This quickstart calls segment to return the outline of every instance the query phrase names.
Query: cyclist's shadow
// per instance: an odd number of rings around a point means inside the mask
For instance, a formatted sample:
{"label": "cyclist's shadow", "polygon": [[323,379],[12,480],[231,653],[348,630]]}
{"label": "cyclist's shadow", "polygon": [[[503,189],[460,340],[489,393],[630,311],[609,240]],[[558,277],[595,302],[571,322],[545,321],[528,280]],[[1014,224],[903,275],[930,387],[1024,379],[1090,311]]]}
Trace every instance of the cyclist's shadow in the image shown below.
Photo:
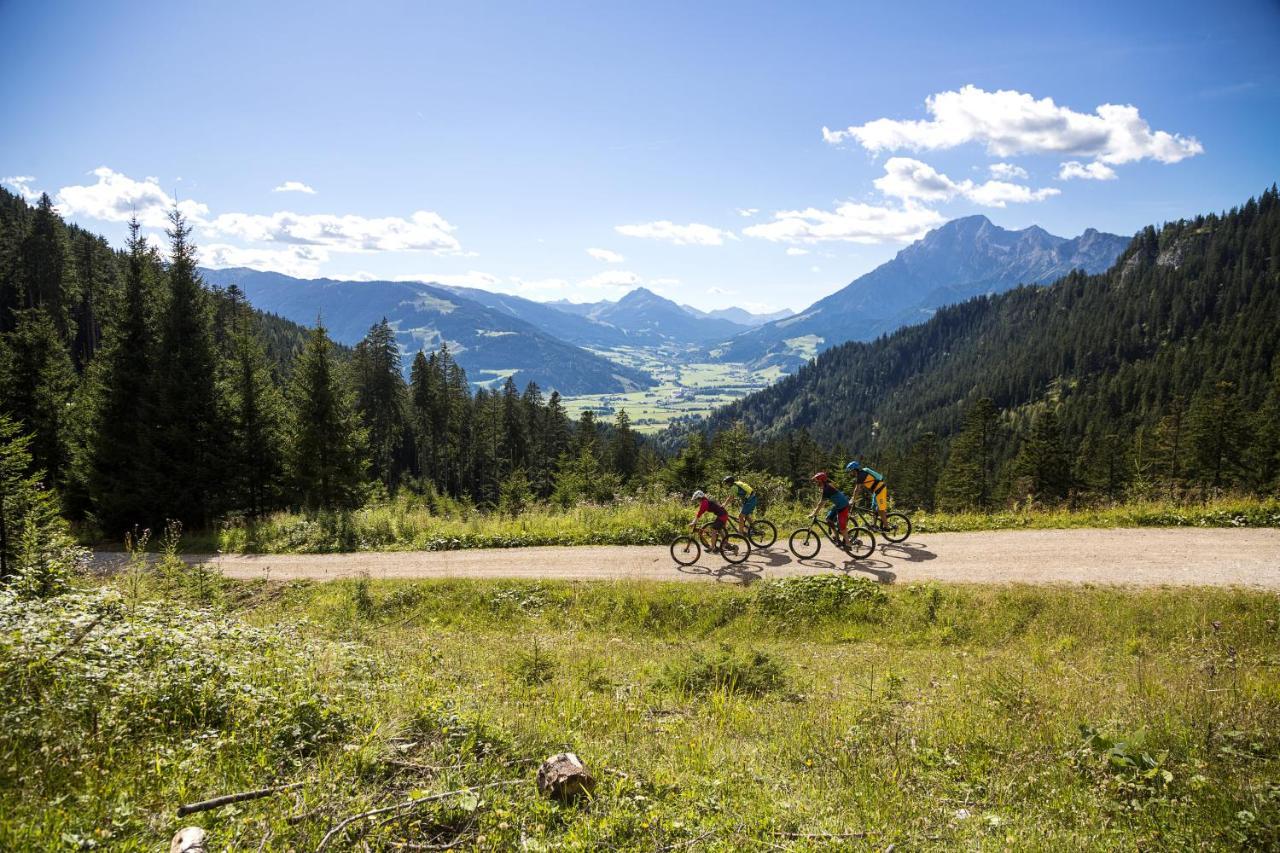
{"label": "cyclist's shadow", "polygon": [[903,560],[907,562],[924,562],[936,558],[937,554],[929,550],[921,543],[886,543],[879,545],[881,554],[885,556]]}
{"label": "cyclist's shadow", "polygon": [[772,547],[768,549],[753,549],[747,560],[747,564],[764,568],[774,568],[791,563],[792,559],[786,551]]}
{"label": "cyclist's shadow", "polygon": [[858,560],[851,558],[844,560],[842,565],[823,559],[795,559],[796,564],[809,568],[842,572],[847,575],[857,572],[865,572],[872,575],[878,583],[889,584],[896,582],[898,576],[891,569],[891,564],[885,561],[872,558]]}
{"label": "cyclist's shadow", "polygon": [[719,582],[737,583],[745,586],[763,579],[759,573],[764,567],[751,566],[744,563],[736,565],[722,564],[718,566],[704,565],[700,562],[689,565],[676,565],[677,570],[687,574],[704,576]]}

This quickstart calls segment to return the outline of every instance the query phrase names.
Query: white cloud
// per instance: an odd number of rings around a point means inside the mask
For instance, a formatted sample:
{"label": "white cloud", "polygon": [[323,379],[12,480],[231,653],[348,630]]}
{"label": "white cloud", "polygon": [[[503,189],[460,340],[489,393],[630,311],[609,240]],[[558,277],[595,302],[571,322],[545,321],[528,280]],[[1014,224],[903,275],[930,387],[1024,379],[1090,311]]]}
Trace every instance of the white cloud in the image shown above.
{"label": "white cloud", "polygon": [[607,249],[597,248],[589,248],[585,251],[589,256],[597,260],[607,263],[620,263],[626,260],[623,255]]}
{"label": "white cloud", "polygon": [[740,216],[746,218],[752,217],[759,213],[759,208],[737,208],[736,213]]}
{"label": "white cloud", "polygon": [[893,241],[908,243],[920,238],[930,229],[945,222],[944,217],[934,210],[909,204],[902,207],[880,206],[846,201],[832,212],[813,208],[775,212],[773,221],[748,227],[742,232],[748,236],[779,242],[811,244],[826,241],[840,241],[871,244]]}
{"label": "white cloud", "polygon": [[638,286],[642,280],[638,275],[632,272],[617,270],[609,270],[593,275],[577,283],[579,287],[594,289],[609,288],[628,288]]}
{"label": "white cloud", "polygon": [[419,210],[408,218],[396,217],[369,218],[356,215],[334,215],[326,214],[304,215],[285,211],[267,215],[239,213],[222,214],[205,224],[210,232],[250,241],[321,246],[344,252],[407,251],[428,251],[438,253],[452,253],[460,250],[460,244],[453,234],[455,227],[434,212]]}
{"label": "white cloud", "polygon": [[786,254],[789,256],[803,256],[809,254],[809,250],[796,247],[790,247],[786,249]]}
{"label": "white cloud", "polygon": [[[175,199],[167,194],[153,177],[139,182],[104,166],[92,171],[97,180],[96,184],[67,186],[58,191],[55,201],[60,212],[67,217],[86,216],[100,220],[117,222],[126,221],[135,216],[144,226],[162,228],[166,226],[168,213],[175,206]],[[190,200],[176,201],[178,209],[193,223],[200,224],[209,211],[206,205]]]}
{"label": "white cloud", "polygon": [[1097,180],[1114,180],[1117,176],[1115,170],[1100,162],[1093,162],[1086,164],[1076,161],[1069,161],[1061,164],[1058,179],[1062,181],[1074,179]]}
{"label": "white cloud", "polygon": [[732,232],[716,228],[705,224],[693,223],[682,225],[665,220],[655,222],[616,226],[615,231],[626,236],[654,239],[681,245],[720,246],[727,240],[738,239]]}
{"label": "white cloud", "polygon": [[29,203],[33,204],[39,200],[41,193],[32,186],[35,180],[35,176],[11,176],[0,179],[0,182],[13,188]]}
{"label": "white cloud", "polygon": [[1058,105],[1050,98],[1036,99],[1028,94],[1011,90],[987,91],[968,84],[957,91],[941,92],[928,97],[925,104],[930,120],[899,120],[883,118],[842,130],[823,129],[823,139],[832,144],[855,140],[870,152],[949,149],[970,142],[982,143],[992,156],[1005,157],[1022,154],[1072,154],[1090,157],[1108,164],[1121,164],[1150,158],[1168,164],[1202,153],[1204,148],[1196,138],[1152,130],[1133,105],[1102,104],[1091,115]]}
{"label": "white cloud", "polygon": [[307,246],[293,246],[281,249],[245,247],[216,243],[199,246],[200,261],[202,265],[212,268],[243,267],[277,272],[300,278],[310,278],[318,275],[322,265],[329,260],[329,253],[322,248]]}
{"label": "white cloud", "polygon": [[295,192],[312,195],[316,194],[316,190],[302,182],[289,180],[274,188],[271,192]]}
{"label": "white cloud", "polygon": [[1032,189],[1022,185],[993,180],[978,185],[970,180],[956,181],[918,160],[902,157],[894,157],[885,162],[885,175],[873,182],[884,195],[901,199],[904,203],[925,202],[944,202],[959,196],[981,205],[993,207],[1003,207],[1008,203],[1023,203],[1042,200],[1060,193],[1056,188]]}
{"label": "white cloud", "polygon": [[1000,162],[992,164],[988,167],[990,175],[994,178],[1003,180],[1012,179],[1028,179],[1030,174],[1023,168],[1014,164]]}

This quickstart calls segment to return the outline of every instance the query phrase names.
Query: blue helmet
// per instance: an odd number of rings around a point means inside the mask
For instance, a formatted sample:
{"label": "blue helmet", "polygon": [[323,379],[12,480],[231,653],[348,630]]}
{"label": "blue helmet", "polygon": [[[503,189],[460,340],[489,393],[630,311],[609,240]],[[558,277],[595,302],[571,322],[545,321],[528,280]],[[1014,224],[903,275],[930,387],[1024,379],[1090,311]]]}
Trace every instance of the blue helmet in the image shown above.
{"label": "blue helmet", "polygon": [[861,470],[862,466],[860,462],[856,460],[848,462],[844,469],[849,472],[853,472]]}

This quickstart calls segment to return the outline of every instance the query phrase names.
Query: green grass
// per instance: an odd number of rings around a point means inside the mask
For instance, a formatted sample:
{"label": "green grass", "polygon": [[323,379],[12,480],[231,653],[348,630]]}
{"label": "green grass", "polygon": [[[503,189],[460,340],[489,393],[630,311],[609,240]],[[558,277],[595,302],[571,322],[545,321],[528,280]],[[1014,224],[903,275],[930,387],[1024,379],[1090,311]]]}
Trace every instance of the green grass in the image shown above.
{"label": "green grass", "polygon": [[[498,850],[817,849],[1275,849],[1280,843],[1280,597],[1255,591],[945,586],[885,587],[837,576],[756,584],[748,589],[686,584],[442,581],[200,585],[173,573],[125,575],[89,592],[35,604],[0,601],[0,849],[158,850],[180,825],[204,825],[216,850],[311,850],[342,817],[404,799],[507,779],[519,783],[421,805],[397,818],[359,822],[334,849],[401,850],[403,842]],[[600,780],[592,799],[575,807],[539,799],[532,782],[537,760],[566,748],[578,752]],[[298,791],[176,820],[179,803],[291,781],[308,783]],[[74,646],[69,639],[98,615],[104,620]]]}
{"label": "green grass", "polygon": [[[607,505],[580,505],[566,510],[544,505],[513,516],[462,509],[433,513],[422,504],[401,500],[366,508],[347,515],[324,514],[312,517],[293,513],[278,513],[257,522],[228,527],[220,533],[197,535],[189,546],[195,550],[262,553],[319,552],[366,550],[447,550],[467,548],[605,544],[632,545],[665,544],[686,527],[693,514],[690,505],[679,500],[650,496],[624,498]],[[916,531],[923,533],[976,531],[1025,528],[1036,529],[1157,526],[1280,527],[1280,499],[1225,498],[1203,504],[1185,505],[1151,502],[1072,510],[1033,508],[986,513],[918,513],[912,516]],[[778,527],[782,537],[802,524],[811,506],[787,504],[765,513]]]}

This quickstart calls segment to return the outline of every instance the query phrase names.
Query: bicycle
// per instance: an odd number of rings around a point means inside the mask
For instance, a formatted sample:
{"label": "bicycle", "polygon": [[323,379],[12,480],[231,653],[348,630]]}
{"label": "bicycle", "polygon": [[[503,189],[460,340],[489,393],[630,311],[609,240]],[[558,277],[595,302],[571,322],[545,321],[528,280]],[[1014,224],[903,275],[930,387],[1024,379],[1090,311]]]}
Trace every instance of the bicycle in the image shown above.
{"label": "bicycle", "polygon": [[910,535],[913,528],[910,516],[903,512],[895,510],[887,513],[888,527],[881,527],[878,523],[878,516],[875,509],[871,506],[851,505],[858,518],[860,526],[879,533],[889,542],[896,544],[905,541]]}
{"label": "bicycle", "polygon": [[812,559],[820,552],[823,534],[837,547],[847,552],[855,559],[866,559],[875,552],[875,536],[871,530],[860,525],[848,528],[850,543],[847,547],[841,542],[838,525],[827,519],[819,521],[816,515],[810,515],[810,525],[793,532],[789,539],[789,549],[799,559]]}
{"label": "bicycle", "polygon": [[777,528],[773,523],[764,519],[752,518],[749,524],[744,527],[737,517],[733,515],[732,520],[740,533],[747,536],[754,548],[761,549],[766,549],[772,546],[777,540]]}
{"label": "bicycle", "polygon": [[[674,538],[670,546],[670,552],[674,561],[681,566],[691,566],[699,560],[704,548],[709,549],[706,538],[710,523],[696,526],[693,533],[682,534]],[[721,537],[718,550],[721,556],[730,564],[738,564],[743,562],[750,556],[751,542],[747,536],[737,532],[726,531]]]}

